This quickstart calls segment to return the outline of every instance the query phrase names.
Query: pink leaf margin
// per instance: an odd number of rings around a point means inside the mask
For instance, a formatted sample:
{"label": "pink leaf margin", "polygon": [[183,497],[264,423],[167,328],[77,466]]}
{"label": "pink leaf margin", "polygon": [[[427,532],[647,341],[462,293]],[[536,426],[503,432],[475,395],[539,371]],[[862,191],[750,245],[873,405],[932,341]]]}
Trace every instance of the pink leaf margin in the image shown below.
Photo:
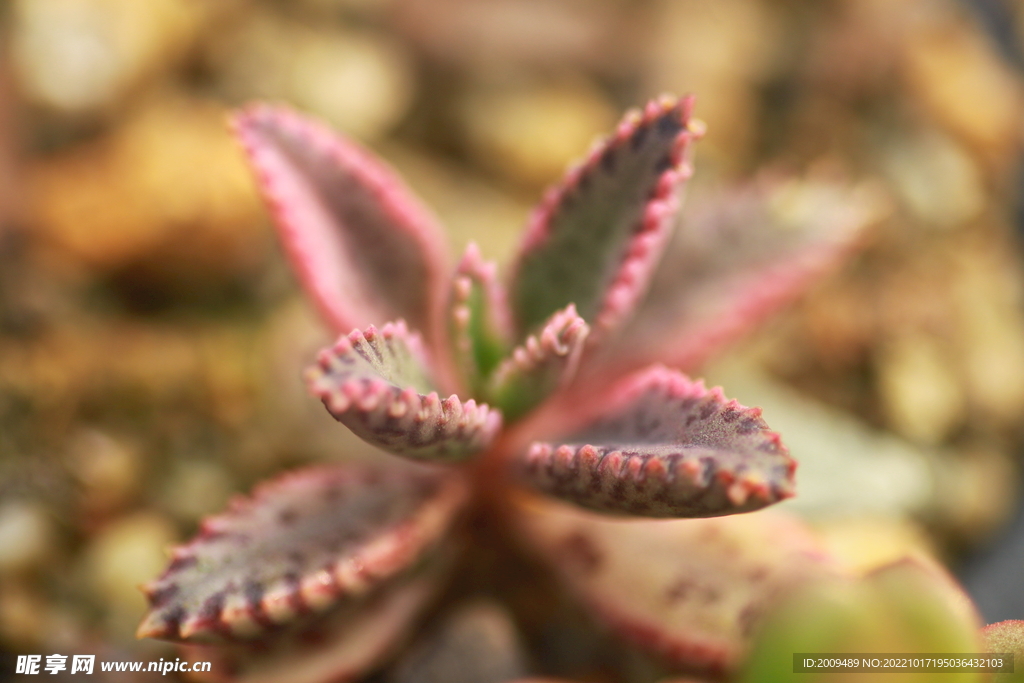
{"label": "pink leaf margin", "polygon": [[[658,517],[703,517],[751,511],[794,497],[797,463],[789,454],[778,433],[770,430],[761,418],[761,409],[744,406],[734,399],[727,399],[721,387],[707,389],[702,380],[692,381],[682,373],[657,365],[630,375],[586,400],[576,396],[568,403],[560,401],[543,431],[548,432],[555,423],[562,435],[586,430],[586,426],[625,410],[644,394],[656,389],[668,398],[708,399],[729,424],[747,424],[758,433],[762,442],[756,446],[757,454],[777,457],[782,479],[774,482],[765,478],[762,472],[737,473],[729,466],[718,466],[707,483],[697,462],[682,460],[670,468],[658,458],[627,457],[614,448],[603,459],[585,435],[579,439],[582,445],[558,445],[559,437],[532,441],[521,459],[513,462],[531,485],[541,491],[595,510]],[[673,496],[691,495],[701,492],[720,491],[733,509],[708,509],[685,499],[669,503]],[[614,483],[636,498],[632,503],[621,501],[613,504],[607,498]]]}
{"label": "pink leaf margin", "polygon": [[463,401],[455,393],[444,399],[435,391],[419,393],[425,387],[401,386],[380,375],[372,379],[356,377],[338,379],[335,374],[344,370],[338,359],[354,352],[356,348],[394,340],[403,343],[414,359],[424,353],[417,334],[410,332],[404,321],[385,324],[379,331],[372,325],[364,331],[356,330],[340,337],[334,346],[321,350],[316,363],[306,370],[305,377],[310,393],[321,400],[331,415],[369,443],[397,455],[424,460],[459,460],[485,449],[497,438],[502,426],[502,412],[474,399]]}
{"label": "pink leaf margin", "polygon": [[[323,223],[330,222],[325,216],[317,229],[311,229],[295,205],[296,197],[308,199],[309,192],[281,158],[261,138],[257,127],[270,124],[291,132],[339,166],[348,169],[370,190],[396,229],[400,230],[419,247],[428,271],[428,282],[423,284],[430,289],[431,310],[426,314],[431,328],[424,331],[432,342],[439,347],[449,270],[444,234],[437,219],[405,184],[395,171],[356,143],[335,134],[324,124],[279,105],[253,104],[235,113],[229,120],[229,125],[249,158],[276,224],[290,261],[306,289],[328,322],[336,332],[343,333],[376,321],[367,317],[367,311],[354,311],[331,283],[338,281],[336,271],[342,264],[326,262],[324,257],[338,252],[337,239]],[[389,312],[385,318],[399,317]],[[411,312],[398,312],[399,316]]]}
{"label": "pink leaf margin", "polygon": [[[171,549],[171,562],[161,576],[141,587],[152,609],[137,630],[136,637],[186,641],[244,640],[263,635],[276,627],[326,611],[346,599],[360,598],[412,567],[417,560],[439,544],[470,496],[467,480],[454,473],[394,469],[389,471],[377,466],[316,466],[287,473],[257,486],[249,496],[234,495],[225,512],[203,519],[198,534],[189,542]],[[256,511],[296,495],[323,497],[338,487],[348,485],[380,486],[386,477],[405,477],[409,482],[435,485],[435,489],[421,501],[412,515],[382,530],[376,537],[352,548],[347,555],[338,555],[328,566],[309,568],[292,582],[277,583],[255,599],[240,591],[211,613],[201,609],[192,613],[166,614],[167,602],[180,593],[179,577],[200,563],[210,544],[236,538],[239,544],[246,544],[244,524]]]}
{"label": "pink leaf margin", "polygon": [[[682,128],[675,140],[670,155],[670,167],[662,173],[654,191],[647,201],[638,229],[631,238],[628,248],[615,276],[605,292],[604,299],[593,323],[589,344],[594,345],[609,331],[629,316],[646,290],[669,236],[680,205],[679,188],[694,172],[692,161],[692,144],[705,134],[704,123],[691,118],[695,99],[690,95],[678,100],[666,95],[647,103],[643,110],[628,111],[610,138],[596,142],[584,160],[570,168],[561,182],[550,188],[531,215],[525,230],[517,262],[527,253],[543,244],[549,235],[553,221],[566,199],[579,189],[582,178],[600,164],[603,156],[611,150],[626,144],[637,130],[678,107]],[[511,281],[515,279],[516,264]]]}

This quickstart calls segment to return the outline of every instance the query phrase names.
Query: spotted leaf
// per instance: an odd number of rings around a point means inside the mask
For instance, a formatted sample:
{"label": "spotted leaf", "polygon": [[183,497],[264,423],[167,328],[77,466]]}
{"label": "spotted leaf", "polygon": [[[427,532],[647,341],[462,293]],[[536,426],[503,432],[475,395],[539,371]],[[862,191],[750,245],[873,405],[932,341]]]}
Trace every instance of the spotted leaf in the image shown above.
{"label": "spotted leaf", "polygon": [[531,335],[498,366],[489,380],[487,395],[494,404],[500,407],[506,419],[510,421],[520,417],[538,404],[556,389],[571,380],[576,370],[590,329],[586,322],[576,313],[575,306],[570,304],[567,308],[554,314],[537,334]]}
{"label": "spotted leaf", "polygon": [[408,466],[390,469],[348,466],[300,471],[258,487],[251,498],[237,498],[226,513],[205,520],[196,539],[174,550],[172,562],[161,577],[144,587],[152,609],[138,630],[139,636],[194,642],[249,639],[363,595],[414,565],[445,533],[467,496],[464,482],[456,475]]}
{"label": "spotted leaf", "polygon": [[316,616],[301,627],[257,641],[224,644],[214,647],[199,645],[183,645],[180,650],[189,662],[211,662],[211,671],[206,674],[189,674],[198,681],[213,683],[313,683],[353,681],[386,658],[400,644],[419,614],[436,593],[437,585],[446,567],[446,562],[435,562],[362,601],[353,605],[337,608]]}
{"label": "spotted leaf", "polygon": [[580,315],[593,324],[598,335],[616,325],[630,310],[643,293],[669,233],[678,202],[678,187],[692,172],[687,159],[688,146],[696,134],[690,120],[691,100],[651,102],[642,113],[629,113],[611,138],[595,147],[583,164],[571,170],[561,184],[551,189],[533,215],[521,247],[510,290],[512,308],[522,336],[534,330],[557,311],[575,303]]}
{"label": "spotted leaf", "polygon": [[504,290],[497,276],[496,263],[484,261],[477,246],[470,243],[456,271],[453,283],[450,305],[450,333],[453,343],[458,366],[467,385],[477,394],[483,389],[484,379],[490,375],[508,351],[511,325]]}
{"label": "spotted leaf", "polygon": [[516,502],[512,519],[525,543],[557,571],[568,589],[575,592],[593,613],[621,636],[687,670],[718,679],[741,663],[760,619],[791,586],[836,571],[816,540],[796,519],[775,511],[711,519],[675,520],[625,520],[584,512],[569,506],[531,497]]}
{"label": "spotted leaf", "polygon": [[501,413],[472,399],[462,402],[456,394],[441,400],[426,372],[422,345],[418,336],[409,332],[404,322],[386,324],[380,331],[373,327],[341,337],[335,346],[321,351],[318,363],[306,371],[310,391],[321,400],[332,415],[366,441],[392,453],[410,458],[451,461],[464,459],[490,444],[501,426]]}
{"label": "spotted leaf", "polygon": [[705,517],[753,511],[793,495],[793,477],[796,465],[779,439],[760,418],[760,411],[726,400],[720,389],[706,390],[702,382],[693,382],[682,374],[657,366],[624,379],[573,408],[579,423],[573,435],[558,441],[534,442],[517,465],[524,481],[537,490],[595,510],[658,517]]}
{"label": "spotted leaf", "polygon": [[357,327],[403,318],[432,338],[447,294],[444,236],[433,217],[392,170],[353,142],[335,135],[322,125],[287,110],[260,105],[236,114],[234,128],[246,151],[260,187],[270,207],[288,256],[305,288],[337,332],[344,333]]}
{"label": "spotted leaf", "polygon": [[644,299],[629,324],[619,328],[616,335],[595,352],[581,372],[582,384],[658,362],[689,370],[696,367],[728,342],[742,335],[801,292],[842,260],[854,248],[865,229],[885,213],[884,201],[876,190],[867,186],[852,188],[837,183],[763,176],[750,184],[690,200]]}

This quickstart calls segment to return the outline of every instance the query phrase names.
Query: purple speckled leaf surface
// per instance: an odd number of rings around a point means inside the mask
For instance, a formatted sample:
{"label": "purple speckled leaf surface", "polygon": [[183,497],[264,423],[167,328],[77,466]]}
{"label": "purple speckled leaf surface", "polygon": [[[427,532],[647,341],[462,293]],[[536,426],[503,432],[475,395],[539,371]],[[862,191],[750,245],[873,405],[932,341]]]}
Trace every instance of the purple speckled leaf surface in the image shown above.
{"label": "purple speckled leaf surface", "polygon": [[660,517],[705,517],[753,511],[793,495],[795,464],[776,433],[770,431],[757,410],[726,399],[719,388],[710,390],[679,373],[657,366],[626,378],[573,407],[578,423],[567,438],[535,442],[516,464],[523,481],[536,490],[598,511]]}
{"label": "purple speckled leaf surface", "polygon": [[416,459],[451,461],[461,460],[488,446],[501,428],[501,413],[471,399],[464,402],[455,394],[441,400],[427,374],[422,343],[417,335],[409,332],[405,324],[400,322],[387,324],[379,330],[373,327],[341,337],[334,347],[321,351],[318,362],[306,372],[310,392],[321,399],[329,412],[364,440],[394,454]]}
{"label": "purple speckled leaf surface", "polygon": [[689,146],[697,134],[689,128],[692,100],[665,99],[648,105],[643,112],[629,113],[611,138],[595,147],[583,163],[570,171],[561,184],[551,189],[533,215],[525,234],[510,286],[510,302],[521,336],[533,331],[557,311],[572,303],[599,335],[626,317],[645,288],[668,236],[679,201],[679,186],[692,172],[687,158]]}
{"label": "purple speckled leaf surface", "polygon": [[673,662],[676,666],[717,679],[738,666],[762,615],[790,586],[837,571],[817,540],[794,518],[776,511],[711,519],[677,520],[623,520],[586,512],[535,497],[524,498],[515,503],[513,520],[524,542],[558,571],[565,583],[598,617],[623,637]]}
{"label": "purple speckled leaf surface", "polygon": [[400,645],[418,615],[436,593],[438,582],[447,565],[441,562],[424,569],[360,603],[319,615],[303,627],[252,643],[231,643],[212,647],[201,645],[183,645],[178,648],[189,662],[212,662],[210,673],[190,674],[192,679],[207,683],[342,683],[355,680],[386,658]]}
{"label": "purple speckled leaf surface", "polygon": [[445,238],[435,219],[392,170],[356,144],[337,135],[319,123],[283,108],[257,105],[236,115],[233,127],[247,153],[260,189],[269,205],[283,243],[298,277],[336,332],[345,333],[355,328],[402,318],[433,340],[447,293]]}
{"label": "purple speckled leaf surface", "polygon": [[411,466],[394,468],[343,466],[299,471],[258,487],[251,498],[237,498],[226,513],[205,520],[196,539],[174,550],[172,561],[163,575],[145,587],[151,609],[138,631],[139,636],[193,642],[212,642],[260,637],[270,631],[363,595],[414,565],[442,538],[468,496],[464,481],[455,474]]}

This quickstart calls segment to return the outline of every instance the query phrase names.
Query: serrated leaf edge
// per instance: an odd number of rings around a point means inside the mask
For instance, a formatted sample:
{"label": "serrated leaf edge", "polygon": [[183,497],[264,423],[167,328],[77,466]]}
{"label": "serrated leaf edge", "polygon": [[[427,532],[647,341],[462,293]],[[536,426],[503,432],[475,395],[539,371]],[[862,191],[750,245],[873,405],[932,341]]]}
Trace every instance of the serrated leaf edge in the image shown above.
{"label": "serrated leaf edge", "polygon": [[[500,430],[502,422],[501,412],[473,399],[462,401],[455,393],[442,400],[436,390],[423,395],[414,387],[400,387],[382,378],[368,381],[359,378],[337,383],[326,378],[335,367],[337,356],[351,352],[357,344],[372,342],[378,335],[384,339],[403,338],[413,353],[423,354],[423,347],[415,333],[410,333],[403,320],[386,324],[379,331],[371,325],[365,331],[355,330],[339,339],[335,346],[320,352],[317,363],[306,371],[306,380],[310,393],[321,399],[328,411],[340,422],[348,414],[367,414],[379,412],[392,419],[398,420],[394,427],[412,432],[416,426],[432,423],[444,426],[444,438],[459,439],[466,443],[470,452],[475,452],[489,445]],[[401,455],[417,456],[407,453],[395,453]]]}
{"label": "serrated leaf edge", "polygon": [[558,359],[563,365],[559,386],[563,386],[572,380],[578,366],[584,346],[590,332],[590,326],[578,315],[574,303],[553,315],[538,333],[529,335],[525,341],[514,349],[510,354],[495,370],[490,381],[492,392],[496,392],[516,375],[524,375],[537,372],[543,364]]}
{"label": "serrated leaf edge", "polygon": [[[235,518],[247,515],[279,490],[310,480],[320,480],[324,475],[339,476],[338,467],[313,467],[286,474],[257,486],[250,496],[236,495],[230,501],[226,512],[202,520],[198,534],[192,540],[171,550],[171,563],[161,576],[140,587],[150,605],[150,611],[136,631],[136,638],[155,638],[202,642],[204,635],[246,639],[290,622],[302,614],[325,611],[345,598],[360,598],[407,567],[425,550],[442,539],[444,530],[469,496],[469,489],[463,477],[452,474],[440,479],[442,489],[406,521],[399,524],[350,555],[291,581],[279,582],[256,599],[251,596],[235,594],[215,611],[169,618],[159,612],[161,606],[176,593],[176,584],[168,582],[180,571],[195,564],[205,543],[227,534]],[[354,468],[344,473],[348,479],[363,474],[369,468]]]}
{"label": "serrated leaf edge", "polygon": [[[662,495],[668,496],[672,488],[690,485],[699,489],[709,489],[714,483],[724,488],[731,503],[739,509],[732,512],[758,508],[795,496],[793,478],[798,464],[790,456],[778,433],[770,430],[762,418],[762,409],[744,406],[734,399],[727,399],[721,387],[706,388],[703,380],[691,380],[681,373],[656,365],[623,380],[601,393],[593,403],[580,409],[580,426],[602,414],[612,413],[652,390],[661,391],[670,399],[710,399],[712,403],[719,404],[727,422],[747,422],[752,430],[761,431],[764,439],[759,448],[785,457],[787,464],[787,477],[781,485],[773,485],[754,471],[738,476],[731,469],[717,468],[715,460],[708,460],[709,467],[694,459],[679,458],[670,467],[659,458],[640,455],[625,455],[616,448],[602,456],[597,450],[606,448],[599,444],[557,445],[551,441],[536,441],[530,444],[525,455],[516,465],[532,487],[545,492],[545,482],[553,486],[561,480],[572,480],[575,488],[586,489],[591,481],[601,481],[607,474],[634,487],[650,487],[652,481],[658,482]],[[645,511],[621,509],[632,514],[651,514]]]}
{"label": "serrated leaf edge", "polygon": [[[440,319],[446,293],[442,285],[446,279],[448,258],[439,221],[385,162],[352,141],[338,136],[325,124],[315,119],[300,115],[286,106],[255,103],[235,112],[228,120],[229,127],[239,141],[250,161],[267,203],[281,230],[293,235],[302,233],[292,214],[289,197],[280,191],[280,184],[273,169],[276,163],[254,129],[257,123],[273,123],[304,141],[313,148],[324,152],[337,165],[358,170],[360,177],[377,196],[382,209],[392,217],[392,224],[407,234],[421,249],[428,272],[428,286],[435,290],[427,320],[434,324]],[[283,242],[292,265],[300,274],[303,282],[314,289],[314,302],[336,330],[343,331],[366,321],[350,321],[336,302],[337,292],[320,291],[315,285],[319,282],[312,271],[311,262],[293,238],[284,237]],[[429,335],[433,342],[439,331],[432,330]]]}
{"label": "serrated leaf edge", "polygon": [[602,159],[609,151],[626,144],[638,129],[678,107],[683,126],[676,138],[670,153],[670,166],[663,172],[645,206],[638,229],[633,235],[615,276],[609,285],[594,321],[594,332],[589,341],[596,344],[606,332],[619,324],[634,308],[653,276],[654,268],[670,234],[674,216],[679,208],[678,186],[693,175],[693,168],[690,158],[691,143],[704,135],[703,123],[691,118],[694,97],[678,99],[666,95],[647,103],[643,110],[634,109],[627,112],[612,135],[596,142],[583,160],[570,167],[561,183],[549,188],[529,219],[520,250],[520,258],[544,242],[550,232],[551,223],[565,199],[579,188],[581,179],[600,164]]}

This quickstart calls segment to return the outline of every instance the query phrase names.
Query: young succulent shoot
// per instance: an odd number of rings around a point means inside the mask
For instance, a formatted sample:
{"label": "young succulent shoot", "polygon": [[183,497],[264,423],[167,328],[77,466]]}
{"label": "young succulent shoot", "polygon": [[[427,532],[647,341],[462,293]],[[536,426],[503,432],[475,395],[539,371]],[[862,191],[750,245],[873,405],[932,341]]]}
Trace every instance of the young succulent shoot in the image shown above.
{"label": "young succulent shoot", "polygon": [[[984,653],[985,647],[978,615],[967,596],[950,576],[933,562],[915,558],[907,558],[877,569],[860,578],[832,576],[809,582],[786,595],[757,627],[749,656],[738,679],[741,683],[754,683],[776,679],[781,671],[793,673],[794,653],[949,653]],[[991,680],[988,673],[950,669],[946,671],[868,671],[870,681],[894,682],[947,680],[951,683],[985,683]],[[813,672],[796,674],[814,680],[830,680],[835,674]]]}
{"label": "young succulent shoot", "polygon": [[[692,173],[692,149],[704,126],[691,117],[692,100],[665,97],[631,113],[546,195],[531,220],[506,278],[471,244],[455,268],[449,268],[439,223],[390,168],[356,144],[285,108],[257,105],[236,114],[233,123],[299,281],[339,339],[321,353],[306,375],[310,391],[335,419],[371,445],[399,457],[371,468],[345,464],[287,475],[205,523],[197,539],[176,550],[166,573],[146,588],[152,609],[138,633],[192,644],[216,642],[232,665],[230,680],[270,680],[290,657],[316,663],[284,677],[295,683],[356,677],[397,642],[449,565],[453,525],[477,486],[530,547],[552,564],[615,630],[686,667],[713,674],[732,669],[769,595],[809,572],[827,571],[817,548],[782,517],[694,521],[690,527],[630,526],[612,516],[715,518],[757,510],[794,495],[795,462],[759,413],[658,362],[690,360],[717,348],[798,292],[846,250],[871,213],[851,207],[849,192],[821,184],[793,210],[766,184],[727,195],[692,229],[678,218],[682,188]],[[667,581],[695,577],[697,594],[681,583],[673,605],[657,606]],[[581,553],[609,558],[600,568],[582,566],[565,548],[578,535]],[[323,642],[336,642],[336,658],[309,654],[310,630]],[[521,501],[538,493],[604,515]],[[637,563],[645,544],[663,545],[669,555]],[[622,591],[634,584],[648,587],[638,603]],[[673,262],[657,270],[666,247]],[[362,642],[355,656],[345,637]]]}
{"label": "young succulent shoot", "polygon": [[1024,678],[1021,668],[1024,661],[1024,620],[1008,620],[988,625],[981,630],[987,653],[1012,654],[1014,663],[1014,672],[1003,671],[995,675],[992,683],[1017,683]]}

